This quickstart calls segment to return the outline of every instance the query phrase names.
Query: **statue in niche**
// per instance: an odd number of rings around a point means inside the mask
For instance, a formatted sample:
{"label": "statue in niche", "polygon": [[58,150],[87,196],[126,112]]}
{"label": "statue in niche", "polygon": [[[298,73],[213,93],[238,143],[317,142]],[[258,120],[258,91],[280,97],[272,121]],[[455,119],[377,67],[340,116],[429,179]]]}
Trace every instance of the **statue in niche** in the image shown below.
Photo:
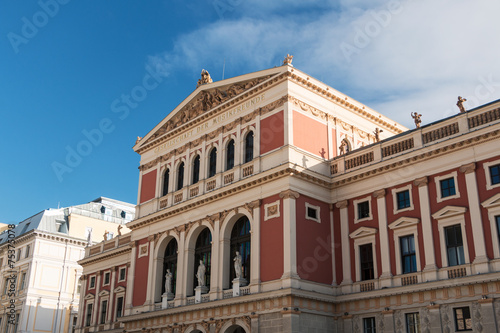
{"label": "statue in niche", "polygon": [[233,260],[234,262],[235,275],[237,279],[243,278],[242,277],[242,258],[239,252],[240,251],[236,251],[236,254]]}
{"label": "statue in niche", "polygon": [[200,259],[196,276],[198,280],[198,286],[205,286],[206,280],[205,282],[206,276],[205,278],[206,268],[204,264],[202,259],[201,261]]}
{"label": "statue in niche", "polygon": [[341,141],[341,145],[339,147],[339,155],[341,155],[345,154],[348,150],[348,145],[346,140],[345,139]]}
{"label": "statue in niche", "polygon": [[465,113],[466,111],[464,106],[463,105],[464,102],[468,100],[464,98],[463,98],[460,96],[458,96],[458,100],[456,105],[457,105],[460,111],[460,113]]}
{"label": "statue in niche", "polygon": [[421,120],[421,118],[422,114],[418,114],[417,112],[412,112],[411,115],[414,120],[416,128],[420,128]]}
{"label": "statue in niche", "polygon": [[173,275],[170,270],[171,269],[167,269],[165,277],[165,293],[170,294],[168,293],[172,293],[172,281]]}

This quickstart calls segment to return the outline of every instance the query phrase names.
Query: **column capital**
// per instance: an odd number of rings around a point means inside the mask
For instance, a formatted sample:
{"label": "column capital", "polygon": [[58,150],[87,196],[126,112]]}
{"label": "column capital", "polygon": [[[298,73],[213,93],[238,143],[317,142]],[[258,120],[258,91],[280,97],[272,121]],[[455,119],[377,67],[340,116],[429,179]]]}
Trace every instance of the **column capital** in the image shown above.
{"label": "column capital", "polygon": [[279,196],[281,197],[279,198],[287,199],[291,198],[295,199],[299,198],[300,194],[298,192],[288,189],[290,190],[287,190],[280,192]]}
{"label": "column capital", "polygon": [[378,190],[374,192],[373,193],[373,197],[378,198],[376,199],[385,197],[386,191],[385,189],[380,189],[382,190]]}
{"label": "column capital", "polygon": [[155,235],[149,235],[148,238],[149,243],[150,242],[154,240],[155,239]]}
{"label": "column capital", "polygon": [[129,244],[129,245],[133,250],[135,248],[137,244],[136,245],[136,241],[131,241]]}
{"label": "column capital", "polygon": [[414,185],[418,187],[427,186],[428,182],[428,178],[425,176],[423,177],[421,177],[414,180]]}
{"label": "column capital", "polygon": [[476,167],[476,163],[474,162],[468,164],[460,166],[459,171],[466,174],[474,172]]}
{"label": "column capital", "polygon": [[348,204],[348,200],[342,200],[344,201],[337,202],[335,205],[336,207],[340,209],[345,208],[347,208]]}

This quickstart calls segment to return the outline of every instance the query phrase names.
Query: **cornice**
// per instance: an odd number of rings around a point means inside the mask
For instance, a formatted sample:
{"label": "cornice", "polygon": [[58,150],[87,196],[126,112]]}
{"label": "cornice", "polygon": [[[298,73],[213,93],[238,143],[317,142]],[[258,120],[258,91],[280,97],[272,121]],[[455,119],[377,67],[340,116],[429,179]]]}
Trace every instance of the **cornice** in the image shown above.
{"label": "cornice", "polygon": [[79,266],[80,265],[86,265],[109,259],[126,253],[131,252],[132,248],[129,246],[125,245],[120,248],[116,248],[113,252],[113,250],[104,252],[101,252],[91,256],[87,257],[84,258],[78,261]]}
{"label": "cornice", "polygon": [[240,95],[235,96],[234,98],[227,101],[200,115],[187,123],[176,128],[164,135],[137,149],[136,153],[142,154],[146,151],[157,146],[171,138],[180,134],[184,131],[206,120],[217,115],[217,114],[222,112],[236,104],[244,102],[246,99],[250,99],[255,94],[264,92],[270,89],[272,85],[279,83],[282,81],[286,80],[287,73],[283,73],[271,77],[246,91]]}

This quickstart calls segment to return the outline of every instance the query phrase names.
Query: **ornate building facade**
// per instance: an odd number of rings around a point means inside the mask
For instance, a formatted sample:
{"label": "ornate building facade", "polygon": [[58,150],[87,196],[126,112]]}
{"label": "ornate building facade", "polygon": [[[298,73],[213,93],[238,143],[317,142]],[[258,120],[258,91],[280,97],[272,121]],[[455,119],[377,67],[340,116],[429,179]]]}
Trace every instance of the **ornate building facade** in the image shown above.
{"label": "ornate building facade", "polygon": [[500,102],[494,102],[442,120],[410,130],[293,67],[288,57],[283,66],[212,83],[207,71],[194,92],[133,147],[141,158],[136,219],[126,225],[132,231],[127,237],[88,248],[82,261],[84,294],[80,301],[78,332],[173,332],[177,333],[302,332],[453,332],[457,331],[496,332],[500,316],[500,232],[500,157],[496,143],[500,134]]}

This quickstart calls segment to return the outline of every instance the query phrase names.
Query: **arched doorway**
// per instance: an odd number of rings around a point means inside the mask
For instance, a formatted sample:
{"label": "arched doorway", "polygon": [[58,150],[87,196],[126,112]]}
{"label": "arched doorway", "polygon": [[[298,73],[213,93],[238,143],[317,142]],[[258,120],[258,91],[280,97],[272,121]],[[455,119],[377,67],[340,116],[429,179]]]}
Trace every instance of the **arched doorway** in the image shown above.
{"label": "arched doorway", "polygon": [[238,325],[232,325],[234,326],[230,326],[225,332],[226,333],[246,333],[245,329]]}
{"label": "arched doorway", "polygon": [[234,265],[234,260],[237,250],[241,256],[242,260],[242,277],[248,281],[250,281],[250,267],[251,245],[250,222],[247,216],[241,216],[235,223],[233,227],[231,232],[230,249],[230,282],[236,277]]}

